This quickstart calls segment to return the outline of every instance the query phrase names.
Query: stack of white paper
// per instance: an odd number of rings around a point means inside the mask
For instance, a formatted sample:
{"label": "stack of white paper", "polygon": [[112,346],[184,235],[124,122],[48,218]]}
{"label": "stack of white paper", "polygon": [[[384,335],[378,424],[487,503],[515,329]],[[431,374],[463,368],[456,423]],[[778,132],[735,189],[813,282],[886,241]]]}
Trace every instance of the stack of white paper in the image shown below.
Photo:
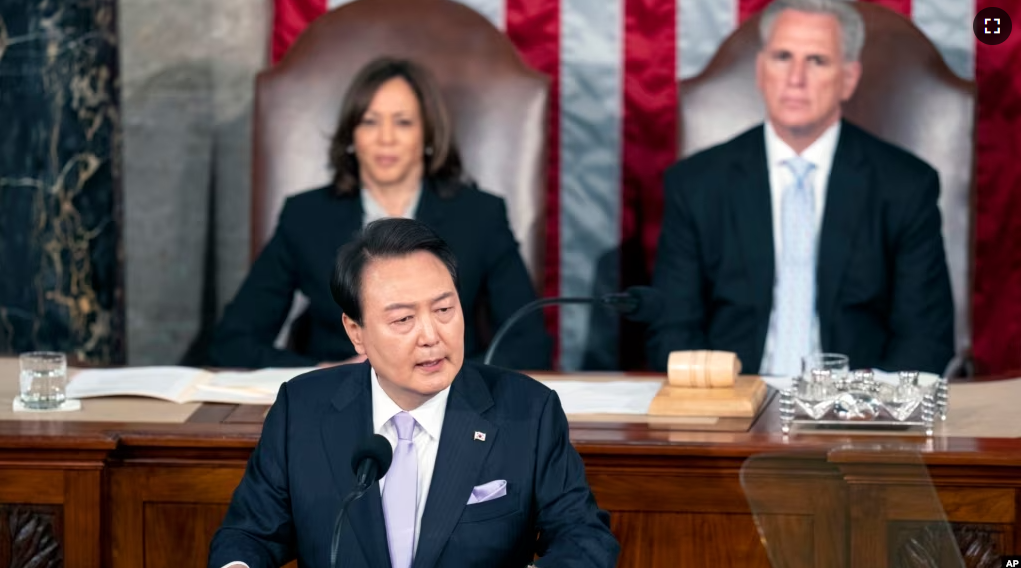
{"label": "stack of white paper", "polygon": [[552,380],[542,382],[548,387],[557,392],[566,414],[633,414],[640,415],[647,414],[652,400],[664,384],[662,380],[651,381],[645,380],[597,382]]}

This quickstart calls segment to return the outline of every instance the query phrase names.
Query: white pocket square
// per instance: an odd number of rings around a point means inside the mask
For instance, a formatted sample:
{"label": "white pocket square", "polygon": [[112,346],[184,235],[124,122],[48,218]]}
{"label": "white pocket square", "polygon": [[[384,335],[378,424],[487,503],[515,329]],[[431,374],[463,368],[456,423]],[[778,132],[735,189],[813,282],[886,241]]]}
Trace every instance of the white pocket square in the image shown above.
{"label": "white pocket square", "polygon": [[496,480],[474,487],[471,495],[467,503],[469,505],[490,501],[502,497],[506,496],[507,492],[506,488],[507,484],[506,480]]}

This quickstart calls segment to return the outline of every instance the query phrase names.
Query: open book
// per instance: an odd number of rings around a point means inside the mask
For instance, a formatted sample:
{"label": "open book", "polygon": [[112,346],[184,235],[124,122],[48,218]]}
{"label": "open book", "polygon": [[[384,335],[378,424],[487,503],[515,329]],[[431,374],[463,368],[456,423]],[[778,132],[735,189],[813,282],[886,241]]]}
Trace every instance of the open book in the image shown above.
{"label": "open book", "polygon": [[74,399],[116,396],[138,396],[156,398],[178,403],[209,402],[240,404],[272,404],[282,383],[314,369],[310,368],[269,368],[255,371],[243,372],[232,371],[212,372],[197,368],[173,366],[91,369],[78,371],[71,376],[66,391],[66,397]]}
{"label": "open book", "polygon": [[[67,397],[73,399],[118,396],[138,396],[156,398],[178,403],[201,402],[268,405],[274,402],[281,384],[314,368],[270,368],[246,372],[212,372],[192,367],[162,366],[91,370],[81,370],[72,375],[66,391]],[[558,392],[566,414],[646,414],[653,398],[663,384],[663,379],[625,379],[618,374],[566,375],[534,373],[532,377]]]}

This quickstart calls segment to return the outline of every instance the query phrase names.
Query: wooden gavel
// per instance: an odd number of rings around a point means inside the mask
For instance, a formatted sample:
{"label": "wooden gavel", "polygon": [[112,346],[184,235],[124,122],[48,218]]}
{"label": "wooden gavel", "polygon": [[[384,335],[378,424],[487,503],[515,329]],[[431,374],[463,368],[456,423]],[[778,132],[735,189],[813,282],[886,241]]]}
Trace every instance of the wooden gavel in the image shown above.
{"label": "wooden gavel", "polygon": [[696,351],[675,351],[669,355],[667,375],[669,384],[674,387],[697,388],[733,388],[736,377],[741,373],[741,362],[734,352],[700,350]]}

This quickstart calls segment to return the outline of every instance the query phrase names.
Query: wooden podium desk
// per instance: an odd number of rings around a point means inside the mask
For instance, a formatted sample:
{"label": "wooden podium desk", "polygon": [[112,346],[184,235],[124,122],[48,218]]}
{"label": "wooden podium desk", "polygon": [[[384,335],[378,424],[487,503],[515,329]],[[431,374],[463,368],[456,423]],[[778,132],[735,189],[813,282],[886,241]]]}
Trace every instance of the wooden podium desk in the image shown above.
{"label": "wooden podium desk", "polygon": [[[622,544],[621,567],[635,568],[733,566],[770,566],[766,545],[782,558],[777,566],[808,567],[951,566],[940,559],[959,549],[969,560],[968,566],[996,566],[998,554],[1021,553],[1021,440],[1004,438],[925,438],[832,434],[784,438],[779,432],[775,397],[748,432],[679,431],[632,423],[572,423],[572,438],[586,464],[587,474],[600,506],[611,512],[613,530]],[[61,556],[65,567],[170,568],[205,566],[209,540],[218,526],[260,432],[264,407],[202,405],[183,423],[120,423],[20,420],[0,420],[0,566],[57,566]],[[872,451],[894,445],[925,460],[935,492],[917,466],[890,453]],[[749,502],[752,496],[768,538],[761,540]],[[759,473],[745,478],[746,490],[740,473],[747,462]],[[943,510],[950,525],[937,524]]]}

